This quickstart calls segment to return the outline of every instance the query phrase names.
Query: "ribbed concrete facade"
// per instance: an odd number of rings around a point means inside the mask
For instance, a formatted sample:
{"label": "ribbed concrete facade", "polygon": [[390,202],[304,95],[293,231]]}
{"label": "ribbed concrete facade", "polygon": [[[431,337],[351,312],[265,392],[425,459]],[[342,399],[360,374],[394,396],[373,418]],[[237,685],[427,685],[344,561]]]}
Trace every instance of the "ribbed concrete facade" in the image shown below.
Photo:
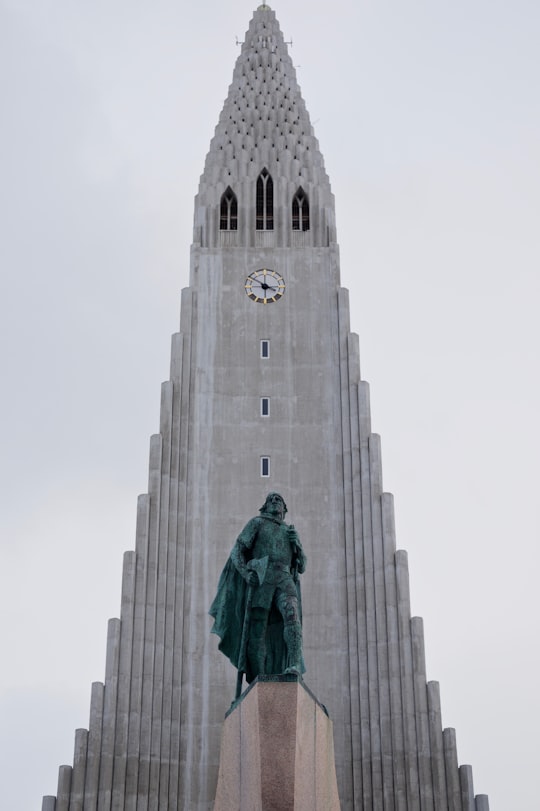
{"label": "ribbed concrete facade", "polygon": [[[426,682],[422,620],[411,617],[406,552],[396,551],[392,497],[383,491],[379,437],[371,433],[368,385],[360,379],[357,337],[350,332],[347,291],[340,287],[333,199],[318,146],[275,15],[267,6],[259,7],[250,25],[207,159],[196,202],[190,285],[182,294],[180,332],[173,336],[170,380],[163,384],[160,432],[151,438],[149,492],[139,498],[136,549],[124,557],[121,618],[110,620],[105,683],[93,685],[89,730],[77,730],[73,767],[61,766],[57,798],[45,797],[44,811],[209,811],[214,803],[222,722],[234,692],[236,674],[211,637],[208,612],[222,568],[238,533],[272,489],[283,494],[308,556],[308,569],[303,578],[306,684],[328,708],[333,724],[340,806],[347,811],[487,811],[487,797],[474,794],[470,766],[459,767],[454,730],[442,730],[438,684]],[[246,277],[260,269],[273,269],[285,280],[284,296],[265,305],[247,297]],[[269,476],[261,476],[261,457],[268,459]],[[269,415],[261,416],[261,397],[268,399]]]}

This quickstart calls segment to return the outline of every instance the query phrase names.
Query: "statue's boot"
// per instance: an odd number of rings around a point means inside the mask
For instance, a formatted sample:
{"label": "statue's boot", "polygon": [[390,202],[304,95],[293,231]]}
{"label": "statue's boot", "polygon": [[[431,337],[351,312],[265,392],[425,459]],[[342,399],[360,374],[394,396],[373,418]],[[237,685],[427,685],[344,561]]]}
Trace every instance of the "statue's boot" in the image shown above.
{"label": "statue's boot", "polygon": [[249,636],[247,648],[247,653],[253,677],[265,673],[266,649],[266,637],[267,617],[266,612],[262,612],[259,616],[260,609],[253,609],[252,614],[249,631]]}
{"label": "statue's boot", "polygon": [[303,668],[302,665],[302,629],[300,623],[293,623],[284,625],[284,638],[287,649],[287,661],[288,665],[284,673],[301,676]]}

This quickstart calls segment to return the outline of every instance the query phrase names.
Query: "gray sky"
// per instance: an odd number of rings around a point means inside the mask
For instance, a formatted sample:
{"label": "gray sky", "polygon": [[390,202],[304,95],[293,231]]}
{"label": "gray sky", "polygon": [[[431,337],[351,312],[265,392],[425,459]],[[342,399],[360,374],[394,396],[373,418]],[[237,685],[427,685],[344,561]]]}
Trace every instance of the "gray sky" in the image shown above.
{"label": "gray sky", "polygon": [[[409,552],[413,613],[424,616],[428,677],[440,682],[444,725],[456,727],[460,762],[473,764],[476,793],[489,793],[492,811],[539,808],[537,787],[540,663],[538,619],[540,406],[538,358],[540,167],[539,59],[540,5],[536,0],[474,0],[389,2],[298,0],[275,8],[291,51],[335,194],[344,286],[351,291],[351,322],[360,336],[363,377],[371,383],[373,429],[382,435],[385,488],[395,494],[398,545]],[[74,729],[87,726],[91,681],[103,679],[107,619],[119,612],[122,552],[133,547],[136,495],[147,490],[148,437],[157,430],[160,382],[168,378],[170,334],[178,329],[179,289],[187,285],[194,195],[237,54],[254,6],[245,0],[186,4],[176,0],[0,0],[0,200],[2,477],[0,607],[3,654],[0,672],[0,758],[2,807],[14,811],[40,809],[41,794],[55,793],[58,765],[72,762]]]}

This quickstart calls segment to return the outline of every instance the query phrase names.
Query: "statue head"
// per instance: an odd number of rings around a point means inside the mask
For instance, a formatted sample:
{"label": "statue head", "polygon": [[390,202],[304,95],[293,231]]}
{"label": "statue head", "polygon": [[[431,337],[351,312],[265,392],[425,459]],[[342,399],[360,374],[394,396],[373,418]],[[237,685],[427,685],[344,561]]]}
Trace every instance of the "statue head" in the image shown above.
{"label": "statue head", "polygon": [[267,495],[264,505],[260,509],[260,513],[263,514],[275,516],[279,516],[283,520],[287,511],[287,507],[283,498],[278,492],[272,492]]}

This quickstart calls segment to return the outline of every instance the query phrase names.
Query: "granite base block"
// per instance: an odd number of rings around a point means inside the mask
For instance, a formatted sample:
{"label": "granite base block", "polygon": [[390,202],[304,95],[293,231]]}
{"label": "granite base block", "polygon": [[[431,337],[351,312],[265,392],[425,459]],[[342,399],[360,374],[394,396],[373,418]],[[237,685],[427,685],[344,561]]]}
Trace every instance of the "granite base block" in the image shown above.
{"label": "granite base block", "polygon": [[325,711],[299,678],[292,676],[285,680],[281,677],[266,677],[253,683],[228,714],[223,724],[220,763],[214,811],[340,811],[336,780],[332,723]]}

